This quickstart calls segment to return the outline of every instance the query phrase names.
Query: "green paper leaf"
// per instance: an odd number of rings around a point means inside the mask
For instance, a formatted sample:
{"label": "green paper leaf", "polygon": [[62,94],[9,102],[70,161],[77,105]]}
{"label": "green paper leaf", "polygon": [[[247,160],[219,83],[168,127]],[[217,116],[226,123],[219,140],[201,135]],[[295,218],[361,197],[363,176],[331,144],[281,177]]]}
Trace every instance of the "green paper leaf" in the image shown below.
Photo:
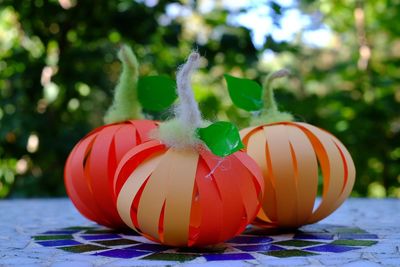
{"label": "green paper leaf", "polygon": [[262,87],[256,82],[252,80],[243,78],[239,78],[226,74],[224,76],[227,83],[229,94],[234,104],[238,107],[248,111],[256,111],[262,109],[263,105],[262,96]]}
{"label": "green paper leaf", "polygon": [[197,128],[197,135],[207,146],[215,155],[222,157],[227,156],[243,148],[244,146],[242,142],[240,137],[239,132],[236,126],[229,122],[222,121],[211,124],[207,127],[203,128]]}
{"label": "green paper leaf", "polygon": [[165,76],[149,76],[145,77],[141,77],[138,82],[138,99],[144,109],[152,111],[162,111],[170,107],[177,98],[176,87],[175,81]]}

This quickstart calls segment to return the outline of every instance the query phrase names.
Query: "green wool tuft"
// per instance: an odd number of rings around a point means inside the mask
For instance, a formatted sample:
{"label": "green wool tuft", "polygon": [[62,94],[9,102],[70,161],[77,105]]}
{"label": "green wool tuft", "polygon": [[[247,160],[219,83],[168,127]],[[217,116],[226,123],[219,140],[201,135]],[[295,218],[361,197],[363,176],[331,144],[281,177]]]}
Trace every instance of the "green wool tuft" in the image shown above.
{"label": "green wool tuft", "polygon": [[251,119],[250,124],[253,126],[278,122],[289,121],[293,121],[294,119],[293,115],[292,114],[287,112],[274,111],[270,111],[266,114],[261,114],[260,116],[254,117]]}
{"label": "green wool tuft", "polygon": [[[159,128],[152,133],[151,134],[152,137],[163,141],[168,147],[172,147],[180,149],[191,147],[195,147],[203,143],[202,141],[196,137],[195,133],[197,128],[192,127],[188,127],[188,125],[183,123],[181,119],[176,118],[160,124]],[[202,127],[206,127],[210,124],[207,122],[202,122]]]}
{"label": "green wool tuft", "polygon": [[285,121],[293,121],[294,119],[293,115],[287,112],[283,112],[279,111],[274,95],[273,89],[272,87],[272,83],[275,79],[284,77],[289,76],[290,72],[286,69],[282,69],[272,73],[267,77],[265,82],[263,86],[263,99],[264,107],[260,115],[251,119],[251,125],[255,126],[256,125],[260,125],[268,123],[280,122]]}
{"label": "green wool tuft", "polygon": [[118,53],[118,57],[122,63],[122,71],[119,78],[119,81],[115,89],[113,102],[106,114],[103,121],[107,124],[133,119],[138,119],[142,118],[141,109],[137,96],[137,84],[139,72],[139,65],[135,55],[129,46],[123,45]]}

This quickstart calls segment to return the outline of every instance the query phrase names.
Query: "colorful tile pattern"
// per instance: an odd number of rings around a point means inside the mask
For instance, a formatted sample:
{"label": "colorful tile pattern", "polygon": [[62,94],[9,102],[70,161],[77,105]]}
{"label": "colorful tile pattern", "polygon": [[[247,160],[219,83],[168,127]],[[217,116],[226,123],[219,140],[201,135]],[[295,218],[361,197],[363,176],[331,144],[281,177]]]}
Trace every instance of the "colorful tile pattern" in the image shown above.
{"label": "colorful tile pattern", "polygon": [[115,234],[94,234],[90,235],[82,235],[82,237],[86,240],[102,240],[115,239],[119,239],[120,237],[119,235]]}
{"label": "colorful tile pattern", "polygon": [[85,245],[80,245],[65,247],[61,247],[62,250],[77,253],[91,252],[95,251],[104,250],[104,247],[88,244],[83,244]]}
{"label": "colorful tile pattern", "polygon": [[128,249],[116,249],[112,250],[108,250],[103,252],[95,253],[95,255],[99,255],[104,256],[118,258],[134,258],[148,254],[150,254],[147,252],[139,251]]}
{"label": "colorful tile pattern", "polygon": [[281,250],[277,251],[263,252],[262,254],[281,258],[294,257],[305,256],[309,256],[318,255],[315,253],[309,252],[301,250],[295,249],[290,249],[286,250]]}
{"label": "colorful tile pattern", "polygon": [[52,240],[50,241],[38,241],[37,243],[43,246],[48,247],[57,247],[64,246],[77,245],[81,244],[81,243],[74,240]]}
{"label": "colorful tile pattern", "polygon": [[247,245],[235,246],[234,248],[244,251],[249,252],[263,252],[280,250],[284,250],[284,248],[276,246],[277,245],[267,244],[260,244],[256,245],[252,244],[254,245]]}
{"label": "colorful tile pattern", "polygon": [[45,247],[54,247],[69,252],[124,259],[138,259],[152,261],[163,261],[186,262],[201,258],[203,262],[246,260],[252,260],[262,257],[273,257],[278,258],[311,256],[316,255],[334,253],[340,253],[371,246],[377,243],[378,236],[358,228],[317,224],[303,227],[291,232],[274,229],[261,229],[249,226],[243,234],[228,241],[224,244],[202,248],[173,248],[154,243],[132,231],[118,232],[98,226],[88,227],[72,227],[44,232],[32,237],[35,242]]}
{"label": "colorful tile pattern", "polygon": [[213,261],[232,260],[250,260],[255,259],[251,254],[247,253],[227,253],[225,254],[207,254],[203,255],[207,260],[208,261]]}
{"label": "colorful tile pattern", "polygon": [[335,253],[346,252],[352,250],[357,249],[356,247],[352,247],[339,245],[329,244],[324,245],[316,246],[304,249],[307,251],[318,252],[331,252]]}

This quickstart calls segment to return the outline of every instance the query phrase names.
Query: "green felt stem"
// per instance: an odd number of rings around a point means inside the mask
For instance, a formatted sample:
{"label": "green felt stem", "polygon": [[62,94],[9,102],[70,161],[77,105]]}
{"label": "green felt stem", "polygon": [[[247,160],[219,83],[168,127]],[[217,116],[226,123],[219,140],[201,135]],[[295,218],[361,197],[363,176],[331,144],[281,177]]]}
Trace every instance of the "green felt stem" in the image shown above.
{"label": "green felt stem", "polygon": [[122,71],[119,78],[119,81],[115,89],[113,102],[106,114],[103,121],[107,124],[133,119],[138,119],[142,118],[141,109],[137,96],[137,84],[139,72],[139,65],[135,55],[129,46],[123,45],[118,53],[118,57],[122,63]]}
{"label": "green felt stem", "polygon": [[263,100],[264,106],[261,112],[260,116],[255,117],[251,120],[251,124],[254,125],[284,121],[293,121],[293,115],[287,112],[283,112],[279,111],[274,95],[273,89],[272,85],[274,80],[278,78],[286,77],[291,73],[285,69],[280,70],[272,73],[267,77],[265,82],[263,86]]}

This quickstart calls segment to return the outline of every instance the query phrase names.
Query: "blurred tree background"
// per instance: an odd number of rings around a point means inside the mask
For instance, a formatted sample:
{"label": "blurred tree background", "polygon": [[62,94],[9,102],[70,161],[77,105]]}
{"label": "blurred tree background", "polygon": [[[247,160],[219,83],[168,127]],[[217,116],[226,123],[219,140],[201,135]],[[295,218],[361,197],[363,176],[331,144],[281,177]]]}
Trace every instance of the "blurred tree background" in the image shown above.
{"label": "blurred tree background", "polygon": [[[247,126],[250,114],[236,108],[231,103],[222,77],[224,73],[253,79],[261,82],[269,72],[285,67],[294,73],[289,79],[283,79],[276,84],[276,95],[282,109],[292,112],[299,119],[324,128],[336,135],[349,148],[357,167],[357,178],[353,196],[400,197],[400,20],[400,0],[378,0],[374,1],[350,0],[329,1],[295,0],[266,1],[248,0],[199,0],[175,1],[153,0],[84,1],[78,0],[0,0],[0,198],[11,197],[64,196],[63,165],[68,154],[76,142],[92,129],[102,124],[102,116],[111,102],[112,90],[116,83],[121,66],[115,55],[121,43],[130,43],[141,64],[140,75],[165,74],[174,77],[176,67],[183,62],[191,49],[197,48],[204,57],[201,71],[194,78],[195,94],[206,119],[230,119],[241,127]],[[166,111],[158,114],[147,113],[149,117],[164,118],[170,114]]]}

